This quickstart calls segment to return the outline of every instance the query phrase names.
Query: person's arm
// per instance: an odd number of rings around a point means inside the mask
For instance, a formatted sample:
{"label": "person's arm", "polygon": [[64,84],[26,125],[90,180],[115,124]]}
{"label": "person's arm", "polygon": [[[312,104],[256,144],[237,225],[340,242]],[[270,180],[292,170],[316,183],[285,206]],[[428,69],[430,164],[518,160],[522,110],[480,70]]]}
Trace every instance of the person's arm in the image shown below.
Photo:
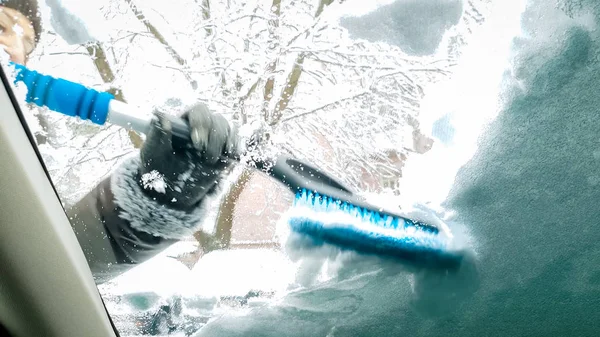
{"label": "person's arm", "polygon": [[218,193],[219,186],[228,164],[221,159],[222,151],[235,151],[236,136],[222,116],[211,114],[205,106],[197,105],[186,114],[193,137],[194,148],[185,150],[174,148],[171,142],[170,124],[167,119],[158,114],[140,154],[123,162],[111,176],[103,181],[80,201],[67,211],[71,223],[97,282],[101,283],[152,257],[179,239],[196,231],[204,218],[212,201]]}

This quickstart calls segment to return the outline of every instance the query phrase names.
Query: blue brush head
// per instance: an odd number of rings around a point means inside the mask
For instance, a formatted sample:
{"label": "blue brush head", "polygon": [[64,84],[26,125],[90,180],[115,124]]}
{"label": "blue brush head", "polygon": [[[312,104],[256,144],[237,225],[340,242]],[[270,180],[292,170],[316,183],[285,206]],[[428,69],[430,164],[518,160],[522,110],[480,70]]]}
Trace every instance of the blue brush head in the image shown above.
{"label": "blue brush head", "polygon": [[345,250],[351,250],[359,253],[376,255],[382,257],[401,260],[416,267],[441,268],[450,269],[459,267],[464,256],[464,252],[455,248],[451,238],[434,226],[391,214],[374,211],[375,207],[365,208],[328,196],[303,189],[296,194],[294,201],[294,208],[290,211],[288,222],[294,232],[307,236],[316,244],[328,243]]}

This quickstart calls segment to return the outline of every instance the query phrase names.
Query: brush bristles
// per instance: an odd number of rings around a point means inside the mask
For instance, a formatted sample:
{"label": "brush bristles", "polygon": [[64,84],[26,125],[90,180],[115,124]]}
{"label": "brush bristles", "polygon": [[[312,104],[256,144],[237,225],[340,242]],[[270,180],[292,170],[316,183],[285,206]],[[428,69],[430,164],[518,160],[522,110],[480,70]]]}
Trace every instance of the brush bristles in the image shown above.
{"label": "brush bristles", "polygon": [[289,223],[294,231],[308,236],[319,242],[325,242],[336,245],[341,248],[355,250],[361,252],[400,257],[414,261],[434,263],[456,259],[449,247],[449,240],[433,227],[404,218],[392,216],[346,203],[334,198],[304,190],[296,194],[294,202],[294,207],[290,212]]}
{"label": "brush bristles", "polygon": [[409,219],[396,217],[353,205],[325,195],[308,191],[305,189],[295,195],[294,206],[307,206],[311,208],[315,211],[330,212],[340,211],[380,227],[398,229],[401,227],[405,229],[414,228],[424,232],[435,234],[439,232],[437,228],[420,223]]}

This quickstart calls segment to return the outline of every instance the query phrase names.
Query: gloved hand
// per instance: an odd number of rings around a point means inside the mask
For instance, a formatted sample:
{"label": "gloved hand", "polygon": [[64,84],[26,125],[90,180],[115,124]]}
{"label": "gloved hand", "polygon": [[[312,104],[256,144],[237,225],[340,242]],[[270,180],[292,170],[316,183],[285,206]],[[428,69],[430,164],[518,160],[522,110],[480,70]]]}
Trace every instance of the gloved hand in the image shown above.
{"label": "gloved hand", "polygon": [[139,169],[137,181],[147,195],[159,202],[175,209],[190,210],[194,209],[206,195],[214,191],[222,173],[232,162],[223,157],[223,153],[237,153],[238,147],[237,128],[231,127],[225,118],[221,115],[211,113],[204,104],[199,103],[180,116],[188,121],[190,127],[192,146],[185,148],[173,146],[169,116],[156,111],[152,127],[140,152],[142,165]]}

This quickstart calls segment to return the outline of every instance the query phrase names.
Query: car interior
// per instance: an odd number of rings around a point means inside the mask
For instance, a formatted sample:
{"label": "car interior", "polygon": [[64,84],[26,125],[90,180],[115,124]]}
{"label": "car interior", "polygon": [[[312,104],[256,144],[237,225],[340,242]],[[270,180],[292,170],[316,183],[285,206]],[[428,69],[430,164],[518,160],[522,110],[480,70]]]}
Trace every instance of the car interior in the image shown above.
{"label": "car interior", "polygon": [[0,105],[2,112],[0,127],[0,216],[0,262],[3,266],[0,278],[0,323],[3,336],[99,336],[118,336],[104,306],[86,260],[35,145],[35,141],[29,131],[6,76],[2,69],[2,87],[0,91]]}

